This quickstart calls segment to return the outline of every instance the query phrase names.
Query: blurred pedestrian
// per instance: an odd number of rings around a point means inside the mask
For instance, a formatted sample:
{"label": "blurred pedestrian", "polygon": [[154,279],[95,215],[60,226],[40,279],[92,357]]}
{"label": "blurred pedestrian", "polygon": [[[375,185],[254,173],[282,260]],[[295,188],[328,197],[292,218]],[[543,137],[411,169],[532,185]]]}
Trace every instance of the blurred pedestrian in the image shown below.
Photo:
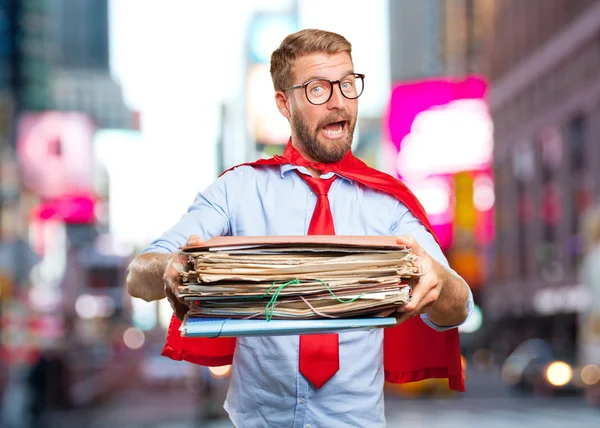
{"label": "blurred pedestrian", "polygon": [[42,350],[36,362],[32,365],[27,379],[30,390],[30,418],[31,428],[47,428],[51,426],[49,423],[49,411],[55,409],[64,410],[70,407],[69,390],[69,378],[66,363],[61,349],[57,348],[48,348]]}
{"label": "blurred pedestrian", "polygon": [[[581,317],[579,339],[579,360],[581,365],[595,365],[600,368],[600,205],[589,210],[583,218],[582,235],[585,240],[585,254],[580,269],[580,283],[586,287],[589,293],[588,306]],[[600,406],[600,381],[585,389],[587,400],[592,404]]]}
{"label": "blurred pedestrian", "polygon": [[[439,377],[448,378],[452,389],[464,390],[457,328],[467,317],[473,306],[472,295],[466,282],[452,271],[437,242],[422,207],[412,193],[395,178],[371,168],[352,155],[351,148],[358,111],[358,99],[363,91],[365,76],[355,72],[351,54],[351,45],[342,35],[318,30],[303,30],[285,38],[271,56],[271,70],[277,108],[291,125],[291,137],[282,155],[232,168],[198,196],[186,215],[131,263],[126,284],[131,295],[147,300],[168,298],[178,317],[172,320],[164,355],[207,365],[234,364],[225,408],[237,428],[267,426],[356,426],[385,427],[383,392],[384,380],[399,383]],[[411,301],[397,313],[399,327],[337,334],[272,337],[248,337],[233,339],[188,339],[179,337],[178,328],[188,306],[173,293],[180,283],[178,270],[186,259],[174,254],[183,245],[197,244],[217,235],[303,235],[393,235],[421,258],[424,273],[413,289]]]}

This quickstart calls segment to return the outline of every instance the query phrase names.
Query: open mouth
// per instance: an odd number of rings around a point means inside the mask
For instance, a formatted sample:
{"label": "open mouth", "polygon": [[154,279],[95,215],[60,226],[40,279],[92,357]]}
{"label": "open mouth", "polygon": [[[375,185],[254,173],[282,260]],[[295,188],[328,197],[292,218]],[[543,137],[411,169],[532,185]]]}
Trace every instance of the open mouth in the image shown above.
{"label": "open mouth", "polygon": [[330,123],[322,127],[322,132],[325,137],[329,139],[337,139],[342,137],[345,133],[347,126],[347,121],[341,120],[343,121],[338,121]]}

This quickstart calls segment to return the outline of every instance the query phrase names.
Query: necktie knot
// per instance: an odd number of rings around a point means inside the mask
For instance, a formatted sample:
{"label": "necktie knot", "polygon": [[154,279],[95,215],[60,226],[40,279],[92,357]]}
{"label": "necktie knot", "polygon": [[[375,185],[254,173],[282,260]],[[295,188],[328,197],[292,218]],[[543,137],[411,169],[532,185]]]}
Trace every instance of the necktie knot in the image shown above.
{"label": "necktie knot", "polygon": [[314,193],[318,196],[327,196],[329,191],[332,184],[335,180],[337,176],[334,176],[330,179],[325,180],[317,177],[313,177],[305,175],[302,175],[302,177],[306,182]]}
{"label": "necktie knot", "polygon": [[335,180],[336,176],[326,180],[303,174],[297,171],[298,175],[305,181],[313,192],[317,195],[317,199],[315,207],[308,230],[309,235],[315,234],[320,235],[335,235],[335,229],[328,196],[329,189]]}

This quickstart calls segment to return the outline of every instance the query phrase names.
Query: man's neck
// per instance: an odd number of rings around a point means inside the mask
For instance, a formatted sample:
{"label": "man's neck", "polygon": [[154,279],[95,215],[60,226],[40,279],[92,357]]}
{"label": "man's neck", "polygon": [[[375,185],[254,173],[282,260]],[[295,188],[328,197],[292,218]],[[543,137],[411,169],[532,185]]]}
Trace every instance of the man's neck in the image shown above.
{"label": "man's neck", "polygon": [[[316,161],[306,154],[299,145],[295,143],[294,138],[292,138],[292,144],[294,147],[300,154],[305,160],[312,162],[316,162]],[[320,171],[312,167],[307,167],[307,169],[311,174],[314,177],[320,177],[321,173]]]}
{"label": "man's neck", "polygon": [[320,177],[321,173],[321,172],[316,169],[311,167],[307,167],[307,169],[311,174],[314,177]]}

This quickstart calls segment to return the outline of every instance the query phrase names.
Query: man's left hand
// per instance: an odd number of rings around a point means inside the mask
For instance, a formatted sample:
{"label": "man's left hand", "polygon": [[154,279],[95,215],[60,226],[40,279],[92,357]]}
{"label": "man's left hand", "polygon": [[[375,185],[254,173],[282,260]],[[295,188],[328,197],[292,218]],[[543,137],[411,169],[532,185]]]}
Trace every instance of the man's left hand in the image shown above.
{"label": "man's left hand", "polygon": [[411,295],[411,300],[397,311],[395,315],[399,324],[411,318],[424,312],[435,304],[441,293],[442,283],[438,275],[437,270],[438,264],[431,257],[416,241],[412,236],[403,236],[396,239],[397,243],[411,249],[412,253],[418,256],[418,269],[423,275],[419,277],[417,284],[413,287]]}

